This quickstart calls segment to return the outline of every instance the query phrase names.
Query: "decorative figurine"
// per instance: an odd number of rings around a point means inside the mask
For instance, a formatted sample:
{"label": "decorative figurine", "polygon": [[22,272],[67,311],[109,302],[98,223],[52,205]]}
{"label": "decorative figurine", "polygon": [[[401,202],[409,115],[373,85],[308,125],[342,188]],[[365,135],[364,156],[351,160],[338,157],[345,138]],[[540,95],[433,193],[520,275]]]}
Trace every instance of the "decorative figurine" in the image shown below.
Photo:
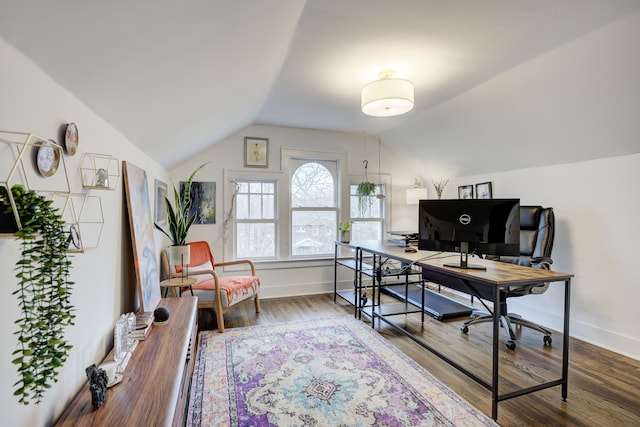
{"label": "decorative figurine", "polygon": [[96,173],[95,180],[95,186],[98,187],[105,187],[105,188],[109,187],[109,175],[107,170],[103,168],[99,168]]}
{"label": "decorative figurine", "polygon": [[93,409],[98,409],[104,404],[106,397],[108,378],[106,371],[98,367],[94,363],[85,369],[85,370],[89,383],[92,400]]}

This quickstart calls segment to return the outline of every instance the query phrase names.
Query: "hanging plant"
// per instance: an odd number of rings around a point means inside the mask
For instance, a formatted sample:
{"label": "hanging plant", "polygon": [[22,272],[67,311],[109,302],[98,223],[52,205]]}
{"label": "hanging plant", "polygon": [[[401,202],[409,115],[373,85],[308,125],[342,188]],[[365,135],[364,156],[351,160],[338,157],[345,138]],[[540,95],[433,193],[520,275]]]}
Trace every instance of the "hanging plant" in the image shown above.
{"label": "hanging plant", "polygon": [[[64,363],[72,346],[66,341],[64,332],[66,327],[74,324],[74,309],[70,301],[73,282],[69,280],[71,263],[67,255],[69,237],[57,209],[52,206],[53,202],[33,191],[26,191],[22,186],[16,185],[11,190],[22,227],[15,234],[21,245],[21,256],[16,265],[18,288],[12,293],[17,297],[22,316],[15,322],[19,327],[15,333],[18,337],[18,349],[12,353],[15,357],[12,363],[18,366],[19,379],[14,385],[14,395],[19,396],[19,402],[27,406],[32,401],[41,402],[44,391],[51,387],[51,382],[56,382],[59,369]],[[0,187],[0,201],[6,213],[12,213],[6,187]]]}
{"label": "hanging plant", "polygon": [[368,180],[367,170],[368,164],[368,160],[364,160],[363,163],[365,165],[365,169],[363,182],[359,183],[356,190],[356,194],[358,197],[358,210],[361,217],[364,217],[366,213],[368,207],[370,207],[373,202],[372,198],[375,194],[377,186],[376,184]]}

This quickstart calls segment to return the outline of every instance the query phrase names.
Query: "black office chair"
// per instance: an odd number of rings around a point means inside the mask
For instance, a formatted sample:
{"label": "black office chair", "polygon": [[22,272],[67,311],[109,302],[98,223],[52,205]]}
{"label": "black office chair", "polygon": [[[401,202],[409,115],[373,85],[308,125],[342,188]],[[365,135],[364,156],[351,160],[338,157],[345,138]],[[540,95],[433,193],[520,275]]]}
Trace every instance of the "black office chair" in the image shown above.
{"label": "black office chair", "polygon": [[[487,256],[488,259],[537,268],[549,269],[552,262],[551,255],[554,239],[555,229],[553,209],[540,206],[520,206],[520,256],[502,256],[498,257]],[[542,326],[522,318],[518,314],[508,313],[506,299],[513,297],[518,297],[531,294],[540,294],[545,292],[549,286],[549,282],[535,287],[511,287],[504,291],[499,293],[499,302],[502,315],[500,319],[501,325],[508,333],[510,338],[506,344],[509,349],[515,349],[516,336],[513,329],[512,324],[528,327],[544,334],[544,345],[551,345],[552,339],[552,332]],[[471,315],[471,319],[465,322],[461,329],[467,335],[469,326],[477,323],[492,321],[493,317],[490,313],[475,311]]]}

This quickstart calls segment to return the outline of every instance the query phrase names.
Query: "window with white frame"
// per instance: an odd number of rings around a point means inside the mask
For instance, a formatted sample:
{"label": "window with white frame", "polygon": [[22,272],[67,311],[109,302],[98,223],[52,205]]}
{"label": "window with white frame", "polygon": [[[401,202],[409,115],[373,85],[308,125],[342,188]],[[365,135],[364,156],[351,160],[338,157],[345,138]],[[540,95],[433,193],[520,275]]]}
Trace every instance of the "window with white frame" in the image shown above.
{"label": "window with white frame", "polygon": [[290,252],[292,257],[329,256],[334,253],[334,244],[336,237],[339,214],[339,196],[338,161],[324,160],[290,159],[290,191],[291,235]]}
{"label": "window with white frame", "polygon": [[248,180],[236,179],[237,190],[235,194],[235,254],[235,258],[275,258],[277,251],[277,213],[276,180]]}
{"label": "window with white frame", "polygon": [[375,194],[371,196],[358,196],[357,191],[358,183],[349,185],[350,217],[352,223],[351,232],[351,238],[354,240],[382,240],[385,222],[385,198],[377,196],[386,194],[384,184],[377,184]]}

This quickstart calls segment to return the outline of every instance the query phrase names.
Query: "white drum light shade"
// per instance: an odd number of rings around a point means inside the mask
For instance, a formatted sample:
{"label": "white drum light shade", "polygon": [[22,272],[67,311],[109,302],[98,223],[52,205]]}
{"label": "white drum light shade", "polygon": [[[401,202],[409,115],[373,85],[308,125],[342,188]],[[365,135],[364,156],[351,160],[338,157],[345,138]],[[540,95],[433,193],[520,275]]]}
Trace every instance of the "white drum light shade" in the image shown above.
{"label": "white drum light shade", "polygon": [[410,111],[414,105],[414,86],[411,81],[403,79],[398,79],[387,77],[388,72],[384,72],[380,74],[383,78],[365,85],[362,89],[361,98],[361,105],[363,113],[371,116],[382,117],[387,117],[399,115]]}

